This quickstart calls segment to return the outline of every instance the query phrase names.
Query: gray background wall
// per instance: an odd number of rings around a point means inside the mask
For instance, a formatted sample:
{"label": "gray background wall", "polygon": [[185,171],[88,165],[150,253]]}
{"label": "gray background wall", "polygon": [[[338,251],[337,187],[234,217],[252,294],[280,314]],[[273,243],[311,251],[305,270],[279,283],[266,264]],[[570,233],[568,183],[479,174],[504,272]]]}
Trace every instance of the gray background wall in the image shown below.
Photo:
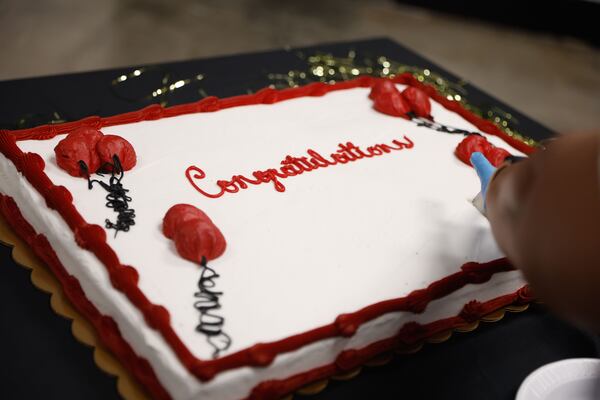
{"label": "gray background wall", "polygon": [[561,132],[600,129],[600,51],[578,40],[541,33],[532,33],[398,4],[388,0],[361,1],[357,0],[303,1],[249,0],[220,1],[216,0],[115,0],[93,1],[40,0],[36,1],[0,0],[0,79],[8,79],[211,56],[325,42],[387,36],[409,47],[517,108],[551,128]]}

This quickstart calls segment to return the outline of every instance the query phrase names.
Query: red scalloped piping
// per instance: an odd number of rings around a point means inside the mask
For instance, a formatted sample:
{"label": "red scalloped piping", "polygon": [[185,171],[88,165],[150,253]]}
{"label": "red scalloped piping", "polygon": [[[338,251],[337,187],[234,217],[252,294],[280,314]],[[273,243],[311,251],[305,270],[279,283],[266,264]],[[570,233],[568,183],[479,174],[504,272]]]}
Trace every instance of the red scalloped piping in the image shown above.
{"label": "red scalloped piping", "polygon": [[[80,127],[91,127],[97,129],[105,127],[149,120],[153,120],[201,112],[212,112],[233,107],[257,104],[270,104],[295,98],[309,96],[321,96],[329,92],[333,91],[359,87],[371,87],[379,78],[364,76],[356,79],[329,84],[317,82],[300,87],[279,90],[268,88],[263,89],[254,94],[243,95],[220,99],[213,96],[207,97],[199,101],[165,108],[158,104],[154,104],[139,110],[108,117],[90,116],[77,121],[58,124],[49,124],[27,129],[10,131],[6,130],[0,130],[0,134],[11,132],[17,140],[26,140],[30,139],[41,140],[48,139]],[[403,73],[390,80],[394,82],[416,87],[424,91],[432,98],[447,109],[458,114],[482,131],[499,137],[515,148],[527,154],[532,153],[535,149],[523,142],[510,136],[492,122],[474,114],[457,101],[450,100],[441,94],[432,86],[419,82],[411,73]]]}
{"label": "red scalloped piping", "polygon": [[447,109],[456,113],[475,126],[481,131],[499,137],[516,149],[526,154],[530,154],[534,152],[535,148],[507,134],[492,122],[476,115],[462,106],[462,104],[456,101],[450,100],[441,94],[433,87],[420,82],[412,74],[406,73],[394,79],[395,82],[417,87],[424,91],[433,99]]}
{"label": "red scalloped piping", "polygon": [[26,221],[12,197],[0,194],[0,212],[15,231],[49,267],[54,275],[59,281],[67,298],[86,319],[92,323],[104,345],[109,348],[112,353],[116,355],[123,364],[156,399],[165,400],[170,399],[170,395],[162,386],[158,380],[151,366],[147,360],[136,355],[132,348],[123,338],[116,323],[111,317],[101,314],[98,310],[86,297],[77,279],[68,273],[59,260],[47,239],[44,235],[36,233],[33,227]]}
{"label": "red scalloped piping", "polygon": [[[85,295],[77,279],[66,271],[44,235],[37,234],[33,228],[23,217],[17,205],[11,197],[0,194],[0,212],[15,231],[50,268],[61,284],[68,299],[85,318],[93,324],[103,344],[107,346],[132,373],[154,398],[164,400],[171,399],[168,393],[161,385],[148,361],[138,356],[120,334],[118,327],[112,318],[101,314]],[[472,302],[466,304],[459,316],[436,321],[423,326],[415,323],[408,323],[393,337],[373,343],[361,349],[351,349],[343,351],[333,363],[304,372],[281,380],[271,380],[262,382],[253,388],[247,400],[260,400],[277,399],[302,387],[307,384],[362,365],[377,354],[397,348],[407,347],[440,332],[455,328],[478,319],[493,311],[510,304],[525,304],[533,300],[530,288],[526,285],[514,293],[502,296],[484,303],[478,303],[476,310],[469,311],[468,317],[464,312]]]}
{"label": "red scalloped piping", "polygon": [[[271,380],[262,382],[253,388],[246,400],[276,400],[312,382],[328,378],[336,374],[346,372],[363,365],[368,361],[379,354],[396,349],[408,348],[436,334],[462,326],[473,321],[460,315],[436,321],[426,325],[420,325],[416,323],[407,323],[395,336],[372,343],[361,349],[351,349],[343,351],[333,363],[323,366],[280,380]],[[492,312],[508,305],[518,303],[522,297],[521,292],[529,290],[527,285],[515,292],[481,303],[477,313],[472,315],[477,320]]]}
{"label": "red scalloped piping", "polygon": [[[198,112],[212,112],[221,109],[254,104],[267,104],[305,96],[321,96],[332,91],[358,87],[371,87],[378,78],[362,77],[357,79],[329,85],[321,83],[315,83],[302,87],[278,90],[268,88],[251,95],[245,95],[222,99],[208,97],[198,102],[165,108],[155,104],[141,110],[104,118],[90,117],[74,122],[14,131],[0,131],[0,151],[13,162],[16,167],[46,200],[48,206],[58,211],[73,232],[79,246],[94,253],[106,267],[114,287],[126,295],[131,302],[142,312],[148,325],[160,332],[185,367],[202,381],[208,381],[222,371],[245,366],[265,366],[271,363],[277,354],[292,351],[313,342],[337,336],[352,336],[362,323],[392,311],[422,311],[428,302],[446,295],[469,283],[481,283],[487,281],[494,273],[513,269],[504,258],[484,264],[467,263],[456,273],[431,284],[428,288],[413,292],[407,297],[374,304],[354,313],[340,315],[334,323],[271,343],[259,344],[215,360],[200,360],[193,355],[176,334],[171,326],[169,312],[162,306],[151,303],[137,285],[136,274],[131,273],[132,267],[121,265],[117,256],[106,241],[106,233],[102,227],[87,223],[72,203],[72,196],[65,187],[53,185],[33,153],[22,153],[15,141],[29,139],[44,140],[83,126],[98,128],[108,126],[162,118]],[[434,88],[420,83],[410,73],[395,77],[394,82],[419,87],[449,110],[456,112],[483,131],[500,137],[525,153],[531,153],[534,149],[508,136],[492,123],[472,114],[457,102],[451,101],[438,94]]]}

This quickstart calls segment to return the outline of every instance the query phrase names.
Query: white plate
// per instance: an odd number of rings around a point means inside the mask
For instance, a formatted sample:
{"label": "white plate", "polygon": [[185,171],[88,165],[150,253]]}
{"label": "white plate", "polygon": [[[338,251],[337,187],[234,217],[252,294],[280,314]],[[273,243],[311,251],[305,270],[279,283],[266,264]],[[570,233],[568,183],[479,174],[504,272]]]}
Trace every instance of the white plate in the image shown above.
{"label": "white plate", "polygon": [[600,399],[600,359],[586,358],[577,358],[559,361],[542,366],[530,374],[521,385],[516,396],[516,400],[583,400]]}

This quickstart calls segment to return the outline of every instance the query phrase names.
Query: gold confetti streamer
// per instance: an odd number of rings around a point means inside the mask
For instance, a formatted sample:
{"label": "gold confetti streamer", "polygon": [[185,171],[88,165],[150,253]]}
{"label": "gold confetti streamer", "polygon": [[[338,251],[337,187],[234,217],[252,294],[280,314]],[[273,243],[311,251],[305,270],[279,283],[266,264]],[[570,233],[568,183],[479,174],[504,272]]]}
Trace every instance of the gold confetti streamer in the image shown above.
{"label": "gold confetti streamer", "polygon": [[491,121],[508,135],[531,146],[538,146],[536,141],[519,133],[516,128],[518,121],[514,116],[496,106],[485,109],[474,106],[467,101],[468,94],[465,81],[454,82],[435,72],[430,69],[407,65],[383,56],[358,58],[355,51],[350,51],[344,58],[325,53],[319,53],[307,56],[302,53],[296,53],[299,57],[307,62],[307,70],[291,70],[286,73],[271,73],[267,75],[271,82],[270,87],[279,89],[299,86],[314,82],[332,83],[356,78],[365,75],[386,78],[391,78],[404,73],[411,73],[418,81],[432,86],[449,100],[458,102],[465,108],[477,115]]}
{"label": "gold confetti streamer", "polygon": [[[454,82],[431,70],[401,63],[385,56],[371,57],[357,57],[357,53],[351,49],[346,56],[341,57],[326,53],[319,53],[308,55],[298,52],[297,56],[306,61],[307,65],[306,70],[291,70],[286,73],[269,73],[267,77],[271,83],[269,87],[279,89],[296,87],[314,82],[332,83],[356,78],[365,75],[386,78],[391,78],[404,73],[411,73],[418,81],[432,86],[449,100],[458,102],[465,108],[477,115],[491,121],[508,135],[531,146],[539,146],[536,141],[519,133],[516,127],[519,121],[512,115],[496,106],[485,108],[476,107],[467,101],[468,94],[463,80]],[[111,81],[111,87],[117,97],[134,102],[156,101],[163,106],[169,105],[169,95],[195,84],[198,98],[208,97],[208,93],[198,84],[205,79],[205,75],[200,73],[188,78],[173,80],[170,72],[158,67],[151,66],[134,68],[131,72],[119,75]],[[151,91],[132,96],[128,95],[127,85],[144,78],[157,80],[157,84]],[[30,127],[36,118],[30,115],[19,118],[16,124],[19,128]],[[50,117],[43,118],[45,123],[64,123],[65,119],[55,111]],[[147,76],[159,72],[160,78]],[[245,89],[246,94],[254,93],[253,89]]]}
{"label": "gold confetti streamer", "polygon": [[[116,95],[127,100],[139,102],[143,101],[156,100],[163,106],[169,105],[169,96],[175,92],[191,85],[196,84],[204,79],[204,74],[200,74],[187,78],[174,80],[170,71],[163,71],[161,67],[139,67],[128,73],[120,75],[111,81],[111,86]],[[157,80],[156,86],[149,92],[141,95],[133,96],[135,98],[129,98],[129,96],[125,95],[128,91],[125,85],[134,83],[142,79],[156,79],[158,76],[148,77],[150,72],[154,73],[158,72],[161,78]],[[198,88],[198,93],[200,97],[207,97],[206,93],[202,88]]]}

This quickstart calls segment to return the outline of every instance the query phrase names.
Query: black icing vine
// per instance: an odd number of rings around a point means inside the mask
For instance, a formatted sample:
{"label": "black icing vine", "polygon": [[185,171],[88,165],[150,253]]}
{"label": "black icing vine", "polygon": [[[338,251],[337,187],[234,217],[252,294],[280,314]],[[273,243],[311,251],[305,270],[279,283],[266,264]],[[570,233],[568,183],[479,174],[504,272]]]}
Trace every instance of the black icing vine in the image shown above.
{"label": "black icing vine", "polygon": [[[79,161],[80,168],[88,180],[88,188],[92,190],[94,182],[98,184],[108,192],[106,196],[106,206],[118,213],[117,219],[114,223],[107,218],[105,221],[105,227],[108,229],[115,229],[115,236],[120,231],[128,232],[131,226],[135,224],[135,210],[128,207],[132,198],[126,194],[130,191],[124,188],[121,182],[124,175],[124,171],[116,153],[113,157],[113,163],[105,163],[100,170],[111,169],[111,175],[108,183],[102,181],[97,179],[91,179],[88,168],[84,161]],[[100,176],[104,176],[100,173],[96,174]]]}
{"label": "black icing vine", "polygon": [[452,134],[473,135],[477,135],[481,136],[479,133],[458,128],[451,127],[422,117],[418,117],[413,113],[411,112],[407,114],[411,117],[411,121],[415,122],[417,126],[421,126],[440,132]]}
{"label": "black icing vine", "polygon": [[229,348],[232,341],[229,335],[225,334],[222,329],[225,321],[224,317],[214,314],[213,311],[222,308],[219,299],[223,292],[214,291],[216,285],[215,280],[220,276],[213,269],[208,266],[206,258],[203,256],[200,264],[202,269],[200,278],[198,282],[198,291],[194,293],[194,297],[198,299],[193,305],[200,313],[199,324],[197,325],[196,330],[206,335],[208,343],[213,347],[213,358],[217,358],[220,352]]}

